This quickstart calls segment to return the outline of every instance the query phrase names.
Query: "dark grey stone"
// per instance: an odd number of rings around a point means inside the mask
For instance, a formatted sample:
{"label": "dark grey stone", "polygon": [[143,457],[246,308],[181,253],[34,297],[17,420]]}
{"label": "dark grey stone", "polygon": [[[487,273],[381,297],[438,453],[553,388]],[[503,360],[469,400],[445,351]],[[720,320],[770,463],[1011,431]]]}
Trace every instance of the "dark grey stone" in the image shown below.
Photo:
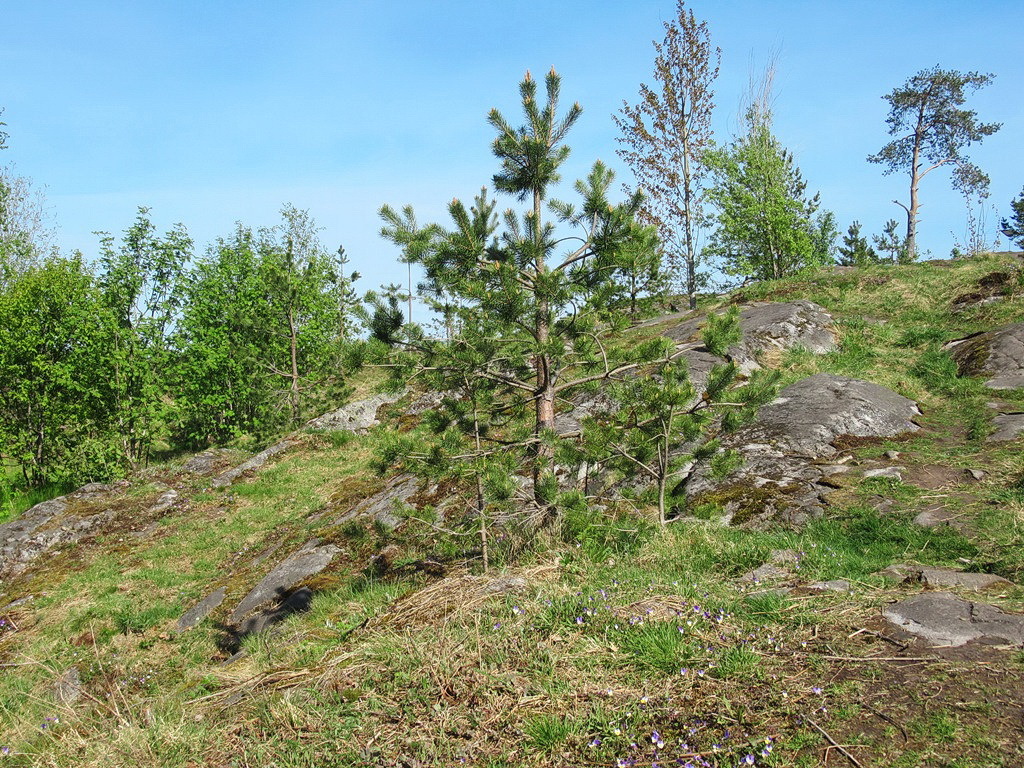
{"label": "dark grey stone", "polygon": [[935,587],[956,587],[976,591],[981,591],[996,587],[1000,588],[1012,586],[1012,582],[993,574],[963,572],[947,568],[900,564],[894,564],[880,571],[879,575],[891,580],[900,581],[919,582],[925,585]]}
{"label": "dark grey stone", "polygon": [[320,545],[314,539],[285,559],[265,577],[256,586],[239,604],[230,616],[231,623],[237,624],[250,613],[263,604],[275,599],[279,599],[299,582],[321,572],[328,567],[340,550],[334,545]]}
{"label": "dark grey stone", "polygon": [[177,624],[177,628],[179,632],[187,631],[197,625],[222,603],[226,594],[226,587],[221,587],[206,597],[180,617]]}
{"label": "dark grey stone", "polygon": [[770,563],[766,563],[753,570],[742,575],[739,580],[743,581],[757,583],[768,580],[775,580],[787,577],[791,575],[788,571]]}
{"label": "dark grey stone", "polygon": [[199,476],[203,476],[212,474],[220,463],[231,458],[234,453],[225,449],[210,449],[197,454],[188,459],[181,467],[181,472]]}
{"label": "dark grey stone", "polygon": [[158,498],[155,504],[146,509],[146,514],[153,515],[161,514],[171,508],[178,501],[179,497],[178,491],[172,488],[167,488]]}
{"label": "dark grey stone", "polygon": [[892,479],[898,481],[902,481],[903,477],[901,471],[905,468],[894,466],[871,469],[864,472],[863,475],[866,478],[875,478]]}
{"label": "dark grey stone", "polygon": [[338,518],[334,523],[339,524],[362,517],[371,517],[386,526],[394,528],[401,524],[402,520],[396,513],[396,505],[405,504],[419,489],[419,481],[411,475],[401,475],[391,480],[386,489],[360,502],[350,510]]}
{"label": "dark grey stone", "polygon": [[991,389],[1010,389],[1024,387],[1024,322],[1018,322],[995,330],[973,335],[947,343],[944,347],[957,363],[960,376],[986,375],[990,377],[984,384]]}
{"label": "dark grey stone", "polygon": [[2,548],[9,543],[16,543],[64,512],[68,505],[66,497],[58,497],[35,505],[15,519],[0,525],[0,557],[2,557]]}
{"label": "dark grey stone", "polygon": [[836,579],[811,583],[806,585],[804,589],[822,592],[851,592],[852,588],[850,582],[844,579]]}
{"label": "dark grey stone", "polygon": [[778,522],[799,526],[823,514],[827,506],[827,494],[834,489],[827,478],[837,473],[835,460],[839,451],[834,444],[841,437],[892,437],[919,429],[913,420],[920,412],[914,402],[876,384],[831,374],[818,374],[795,383],[781,391],[775,401],[761,409],[754,423],[723,439],[722,447],[737,450],[743,459],[743,464],[726,478],[712,476],[709,463],[697,464],[686,485],[687,497],[696,502],[725,500],[726,521],[756,524]]}
{"label": "dark grey stone", "polygon": [[1024,434],[1024,413],[1003,413],[995,416],[993,420],[995,431],[987,437],[987,442],[998,442],[1015,440]]}
{"label": "dark grey stone", "polygon": [[[757,356],[772,349],[783,350],[801,346],[818,355],[827,352],[835,348],[836,336],[832,317],[824,308],[810,301],[799,300],[790,302],[763,302],[750,304],[741,308],[739,320],[742,340],[727,353],[745,374],[759,367]],[[700,334],[705,322],[703,317],[691,317],[665,331],[664,336],[682,343],[699,343]]]}
{"label": "dark grey stone", "polygon": [[69,506],[68,497],[60,497],[36,505],[18,518],[0,526],[0,578],[14,577],[26,571],[37,558],[57,547],[77,542],[87,535],[96,531],[114,517],[113,509],[82,517],[68,514]]}
{"label": "dark grey stone", "polygon": [[992,605],[964,600],[948,593],[938,592],[926,592],[883,608],[882,616],[896,626],[935,645],[944,646],[960,646],[972,641],[978,641],[986,643],[1020,645],[1024,642],[1024,616],[1005,613]]}
{"label": "dark grey stone", "polygon": [[505,575],[493,578],[483,586],[483,591],[488,594],[497,594],[520,593],[524,592],[528,588],[528,583],[526,579],[520,576]]}
{"label": "dark grey stone", "polygon": [[70,497],[86,499],[112,492],[116,486],[112,484],[93,482],[85,485],[70,494]]}
{"label": "dark grey stone", "polygon": [[223,473],[213,480],[212,487],[226,487],[230,485],[245,473],[262,467],[273,457],[285,451],[294,445],[293,441],[287,438],[270,446],[243,463]]}
{"label": "dark grey stone", "polygon": [[959,522],[960,514],[950,509],[944,504],[933,504],[916,515],[913,522],[921,527],[930,528],[938,527],[944,525],[950,525],[958,529],[963,526]]}
{"label": "dark grey stone", "polygon": [[757,356],[771,349],[783,350],[800,347],[816,354],[825,354],[836,347],[836,336],[832,316],[821,306],[805,299],[788,302],[774,302],[753,304],[742,309],[740,313],[740,326],[744,337],[739,344],[729,350],[729,355],[739,366],[742,372],[747,373],[758,367]]}
{"label": "dark grey stone", "polygon": [[838,453],[832,444],[840,437],[893,437],[920,429],[914,420],[921,413],[916,403],[874,383],[822,372],[797,382],[782,390],[776,400],[761,409],[745,440],[770,442],[785,451],[815,457],[830,457]]}
{"label": "dark grey stone", "polygon": [[585,419],[596,416],[613,408],[613,402],[603,390],[587,391],[577,393],[572,396],[568,408],[556,415],[554,429],[559,435],[568,435],[580,432]]}

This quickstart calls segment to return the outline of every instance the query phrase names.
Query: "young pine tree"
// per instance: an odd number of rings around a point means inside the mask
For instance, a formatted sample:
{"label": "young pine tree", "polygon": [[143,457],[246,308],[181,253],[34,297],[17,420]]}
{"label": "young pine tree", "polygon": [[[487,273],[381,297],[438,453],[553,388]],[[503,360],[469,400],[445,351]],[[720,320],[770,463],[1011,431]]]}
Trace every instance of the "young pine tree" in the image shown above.
{"label": "young pine tree", "polygon": [[[710,458],[714,461],[734,461],[736,456],[719,452],[719,433],[733,430],[753,417],[759,407],[772,399],[776,391],[777,374],[757,371],[746,386],[736,387],[738,370],[734,362],[726,361],[712,368],[699,392],[690,377],[685,351],[668,350],[666,358],[643,375],[627,376],[609,388],[612,408],[585,423],[583,449],[587,461],[612,469],[623,475],[644,477],[655,485],[660,523],[665,525],[674,509],[670,496],[688,474],[695,461]],[[737,307],[721,315],[709,315],[703,334],[704,347],[713,354],[723,356],[740,337]]]}
{"label": "young pine tree", "polygon": [[867,238],[861,235],[861,225],[859,221],[854,221],[850,226],[847,233],[843,237],[843,243],[838,247],[839,263],[846,266],[863,266],[878,263],[879,259],[876,252],[869,243]]}
{"label": "young pine tree", "polygon": [[1014,215],[1009,219],[1002,219],[1001,224],[1001,229],[1004,235],[1014,244],[1020,248],[1024,248],[1024,189],[1016,199],[1011,202],[1011,209]]}
{"label": "young pine tree", "polygon": [[[533,499],[542,508],[548,508],[555,499],[554,456],[556,403],[580,386],[641,365],[650,350],[636,348],[618,360],[609,355],[603,338],[609,331],[599,323],[616,288],[612,275],[623,266],[625,246],[638,232],[633,219],[640,203],[638,195],[616,205],[607,197],[614,174],[599,162],[574,186],[582,201],[578,206],[551,198],[569,151],[564,139],[582,112],[578,104],[559,114],[560,77],[553,70],[543,79],[547,98],[539,100],[537,82],[528,73],[520,85],[524,124],[516,128],[496,109],[487,118],[497,134],[492,147],[501,168],[492,180],[497,190],[527,204],[526,211],[506,210],[498,232],[490,209],[478,199],[470,209],[457,199],[449,203],[450,226],[418,226],[409,208],[400,215],[387,206],[381,209],[385,235],[402,249],[402,259],[421,265],[438,294],[448,297],[455,334],[449,342],[426,338],[409,329],[404,348],[416,354],[415,369],[442,371],[458,380],[465,370],[464,356],[480,360],[472,375],[494,386],[486,421],[501,420],[505,434],[499,438],[493,430],[482,440],[483,451],[504,444],[506,455],[520,454],[532,473]],[[533,413],[528,422],[513,418],[528,409]]]}
{"label": "young pine tree", "polygon": [[909,262],[913,257],[906,247],[906,239],[898,233],[899,223],[894,219],[890,219],[885,224],[882,235],[873,235],[872,239],[875,246],[881,251],[888,254],[889,261],[894,264]]}

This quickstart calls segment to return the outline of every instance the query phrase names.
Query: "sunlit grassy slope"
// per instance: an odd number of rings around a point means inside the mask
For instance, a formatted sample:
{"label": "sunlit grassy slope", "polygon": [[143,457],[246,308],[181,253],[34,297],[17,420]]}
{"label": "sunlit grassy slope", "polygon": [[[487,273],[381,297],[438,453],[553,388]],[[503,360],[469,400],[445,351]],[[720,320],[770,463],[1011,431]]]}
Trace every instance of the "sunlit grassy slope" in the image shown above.
{"label": "sunlit grassy slope", "polygon": [[[300,446],[251,479],[219,492],[188,484],[169,466],[135,482],[125,503],[141,504],[158,493],[157,480],[177,483],[190,502],[142,533],[128,529],[59,553],[25,579],[13,582],[0,605],[31,594],[34,598],[0,614],[0,766],[287,766],[758,765],[997,766],[1024,765],[1019,729],[1024,700],[1022,656],[1006,651],[944,655],[904,645],[878,620],[879,607],[912,588],[890,586],[874,573],[894,561],[992,571],[1019,583],[1024,577],[1024,459],[1018,443],[986,444],[993,395],[974,380],[959,378],[941,343],[1024,317],[1024,273],[1017,257],[998,255],[959,262],[828,272],[750,287],[722,301],[813,299],[835,315],[841,337],[837,351],[819,357],[797,350],[771,361],[789,382],[823,370],[869,379],[919,401],[924,430],[908,439],[855,446],[854,462],[898,449],[902,465],[977,468],[987,472],[981,482],[937,491],[891,480],[854,481],[838,489],[828,515],[801,531],[754,532],[686,519],[659,530],[647,508],[612,520],[579,514],[541,532],[530,548],[483,574],[472,541],[455,540],[421,520],[410,520],[395,533],[364,523],[333,524],[336,514],[383,486],[370,467],[374,436],[303,435]],[[315,578],[312,609],[243,642],[243,654],[231,663],[220,621],[282,554],[315,537],[336,543],[343,552],[329,571]],[[739,584],[737,579],[781,548],[797,552],[800,580],[847,579],[853,593],[782,595]],[[223,608],[191,632],[175,632],[176,617],[218,585],[228,589]],[[942,493],[965,525],[927,530],[911,524],[915,513]],[[399,566],[383,576],[368,566],[371,556],[390,543],[399,547]],[[953,312],[957,298],[981,292],[997,282],[1004,298]],[[448,558],[444,577],[400,565],[440,552]],[[1022,608],[1024,593],[1014,588],[987,597],[1010,611]],[[81,689],[73,703],[54,693],[73,668]],[[494,594],[487,585],[510,575],[522,580],[518,591]],[[1024,410],[1024,392],[1000,393],[999,398]],[[892,500],[890,513],[875,511],[880,498]]]}

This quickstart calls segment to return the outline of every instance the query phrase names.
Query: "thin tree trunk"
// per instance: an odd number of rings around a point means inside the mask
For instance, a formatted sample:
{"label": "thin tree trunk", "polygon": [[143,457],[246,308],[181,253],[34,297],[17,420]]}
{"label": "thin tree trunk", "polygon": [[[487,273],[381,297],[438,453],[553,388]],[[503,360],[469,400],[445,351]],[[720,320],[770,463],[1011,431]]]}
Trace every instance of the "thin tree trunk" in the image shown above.
{"label": "thin tree trunk", "polygon": [[691,310],[696,309],[697,304],[696,295],[696,256],[692,223],[693,194],[692,189],[692,177],[690,165],[689,129],[688,125],[684,128],[683,145],[683,178],[684,208],[685,222],[684,227],[686,251],[685,256],[687,275],[687,285],[688,303]]}
{"label": "thin tree trunk", "polygon": [[665,500],[667,483],[669,471],[671,437],[674,424],[674,407],[669,407],[663,433],[660,437],[659,456],[659,522],[664,526],[667,521],[667,513]]}
{"label": "thin tree trunk", "polygon": [[[659,520],[662,526],[666,524],[666,514],[665,501],[667,478],[667,474],[663,467],[659,467],[659,476],[658,480],[659,484]],[[661,460],[659,456],[659,464]]]}
{"label": "thin tree trunk", "polygon": [[292,416],[293,423],[297,422],[299,413],[299,376],[297,360],[297,332],[294,320],[293,308],[289,305],[288,315],[291,368],[291,379],[290,396]]}
{"label": "thin tree trunk", "polygon": [[919,206],[918,199],[918,187],[921,179],[920,170],[920,161],[922,138],[922,127],[924,120],[924,106],[923,101],[919,109],[917,124],[915,131],[911,170],[910,203],[907,213],[908,218],[906,242],[905,246],[908,259],[912,260],[916,259],[916,226]]}
{"label": "thin tree trunk", "polygon": [[[476,478],[477,507],[480,524],[481,545],[484,570],[485,575],[489,570],[489,558],[485,504],[482,481],[478,472]],[[474,435],[476,450],[479,455],[481,449],[481,445],[478,408],[474,399]]]}
{"label": "thin tree trunk", "polygon": [[[910,205],[907,211],[907,231],[905,247],[908,259],[913,260],[916,255],[916,226],[919,206],[918,199],[919,171],[917,155],[919,151],[915,148],[914,166],[912,170],[912,180],[910,192]],[[898,250],[894,254],[894,264],[898,259]]]}
{"label": "thin tree trunk", "polygon": [[[555,390],[551,375],[551,361],[547,352],[541,351],[535,356],[534,362],[536,373],[536,405],[535,436],[539,437],[543,431],[554,428],[555,415],[554,410]],[[538,276],[547,272],[543,251],[541,217],[541,194],[539,188],[533,191],[533,209],[535,232],[534,238],[536,269]],[[540,480],[545,470],[550,468],[553,461],[553,448],[539,441],[536,445],[536,461],[533,474],[535,501],[540,505],[544,506],[539,490]],[[536,312],[536,339],[539,347],[543,350],[548,343],[550,331],[549,322],[549,305],[546,297],[540,296],[537,301]]]}
{"label": "thin tree trunk", "polygon": [[412,324],[412,300],[413,296],[412,289],[412,271],[411,267],[412,263],[411,259],[408,263],[408,323]]}

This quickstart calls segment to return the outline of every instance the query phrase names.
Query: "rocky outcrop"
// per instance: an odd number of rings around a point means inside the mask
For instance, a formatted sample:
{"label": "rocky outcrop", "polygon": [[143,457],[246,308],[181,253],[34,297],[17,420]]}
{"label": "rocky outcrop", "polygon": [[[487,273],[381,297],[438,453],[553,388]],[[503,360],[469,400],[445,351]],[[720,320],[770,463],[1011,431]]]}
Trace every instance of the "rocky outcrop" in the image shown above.
{"label": "rocky outcrop", "polygon": [[347,431],[357,433],[363,432],[380,423],[377,417],[378,410],[383,406],[396,402],[402,397],[404,393],[392,394],[380,393],[361,400],[355,401],[312,420],[305,426],[309,428],[330,431]]}
{"label": "rocky outcrop", "polygon": [[226,587],[220,587],[199,602],[179,618],[177,625],[178,631],[182,632],[190,629],[197,625],[222,603],[226,594]]}
{"label": "rocky outcrop", "polygon": [[761,409],[754,423],[723,439],[723,448],[736,450],[744,461],[740,467],[724,477],[716,476],[708,462],[695,467],[685,488],[691,504],[713,503],[722,509],[726,521],[734,524],[780,522],[799,525],[823,513],[825,495],[836,487],[828,478],[851,471],[847,465],[835,463],[839,450],[834,444],[841,437],[892,437],[917,430],[914,418],[921,413],[914,402],[876,384],[831,374],[817,374],[784,388],[775,401]]}
{"label": "rocky outcrop", "polygon": [[117,490],[117,486],[97,483],[90,483],[71,494],[42,502],[36,505],[14,520],[0,526],[0,579],[6,579],[23,573],[38,558],[58,547],[76,542],[97,531],[115,516],[113,509],[96,509],[98,503]]}
{"label": "rocky outcrop", "polygon": [[[739,366],[741,373],[747,374],[759,367],[758,358],[769,352],[801,347],[817,354],[823,354],[835,348],[836,334],[832,316],[820,306],[805,299],[789,302],[760,302],[743,306],[740,311],[739,321],[742,338],[740,342],[728,350],[728,356]],[[665,330],[664,335],[680,343],[697,342],[705,321],[703,317],[694,317]]]}
{"label": "rocky outcrop", "polygon": [[401,475],[391,480],[386,489],[363,500],[350,510],[336,519],[334,524],[340,524],[363,517],[368,517],[390,528],[396,527],[402,522],[402,518],[398,515],[398,507],[405,505],[408,501],[419,489],[419,481],[411,475]]}
{"label": "rocky outcrop", "polygon": [[1024,645],[1024,616],[1005,613],[992,605],[964,600],[948,593],[926,592],[886,607],[882,612],[883,617],[897,627],[936,646],[960,646],[972,641],[993,644]]}
{"label": "rocky outcrop", "polygon": [[229,466],[234,458],[234,452],[226,449],[210,449],[201,452],[191,457],[181,466],[180,471],[185,474],[200,476],[210,475],[222,470],[225,466]]}
{"label": "rocky outcrop", "polygon": [[947,343],[943,348],[948,351],[956,362],[960,376],[988,376],[984,386],[994,389],[1010,389],[1024,387],[1024,322],[1008,325],[992,331],[976,334]]}
{"label": "rocky outcrop", "polygon": [[964,572],[947,568],[900,564],[894,564],[880,571],[878,575],[890,580],[908,583],[917,583],[933,587],[955,587],[975,591],[982,591],[994,588],[1013,587],[1012,582],[993,574]]}
{"label": "rocky outcrop", "polygon": [[994,432],[986,438],[986,442],[998,442],[1014,440],[1024,435],[1024,413],[1016,412],[1010,413],[1000,413],[993,418]]}
{"label": "rocky outcrop", "polygon": [[289,449],[295,444],[293,440],[287,438],[270,446],[243,463],[223,473],[213,480],[212,487],[220,488],[229,486],[246,473],[262,467],[273,457]]}
{"label": "rocky outcrop", "polygon": [[252,612],[268,603],[275,604],[271,612],[276,611],[280,604],[286,601],[295,585],[325,570],[340,551],[338,547],[330,544],[321,544],[316,540],[311,540],[284,560],[261,580],[240,602],[230,616],[230,623],[242,626],[245,633],[253,631],[251,622],[244,622]]}
{"label": "rocky outcrop", "polygon": [[[742,337],[739,343],[729,349],[727,354],[745,376],[760,367],[760,361],[768,353],[802,346],[815,354],[824,354],[835,347],[836,334],[832,317],[824,308],[810,301],[800,300],[789,302],[761,302],[742,306],[739,321]],[[684,346],[682,353],[687,362],[691,381],[698,396],[703,390],[713,368],[727,362],[724,358],[712,354],[702,347],[700,336],[706,322],[705,317],[686,312],[671,317],[682,319],[662,332],[664,336]],[[572,395],[570,406],[556,417],[555,430],[562,435],[579,432],[585,419],[611,407],[611,402],[601,388]],[[665,324],[665,317],[647,324]]]}

